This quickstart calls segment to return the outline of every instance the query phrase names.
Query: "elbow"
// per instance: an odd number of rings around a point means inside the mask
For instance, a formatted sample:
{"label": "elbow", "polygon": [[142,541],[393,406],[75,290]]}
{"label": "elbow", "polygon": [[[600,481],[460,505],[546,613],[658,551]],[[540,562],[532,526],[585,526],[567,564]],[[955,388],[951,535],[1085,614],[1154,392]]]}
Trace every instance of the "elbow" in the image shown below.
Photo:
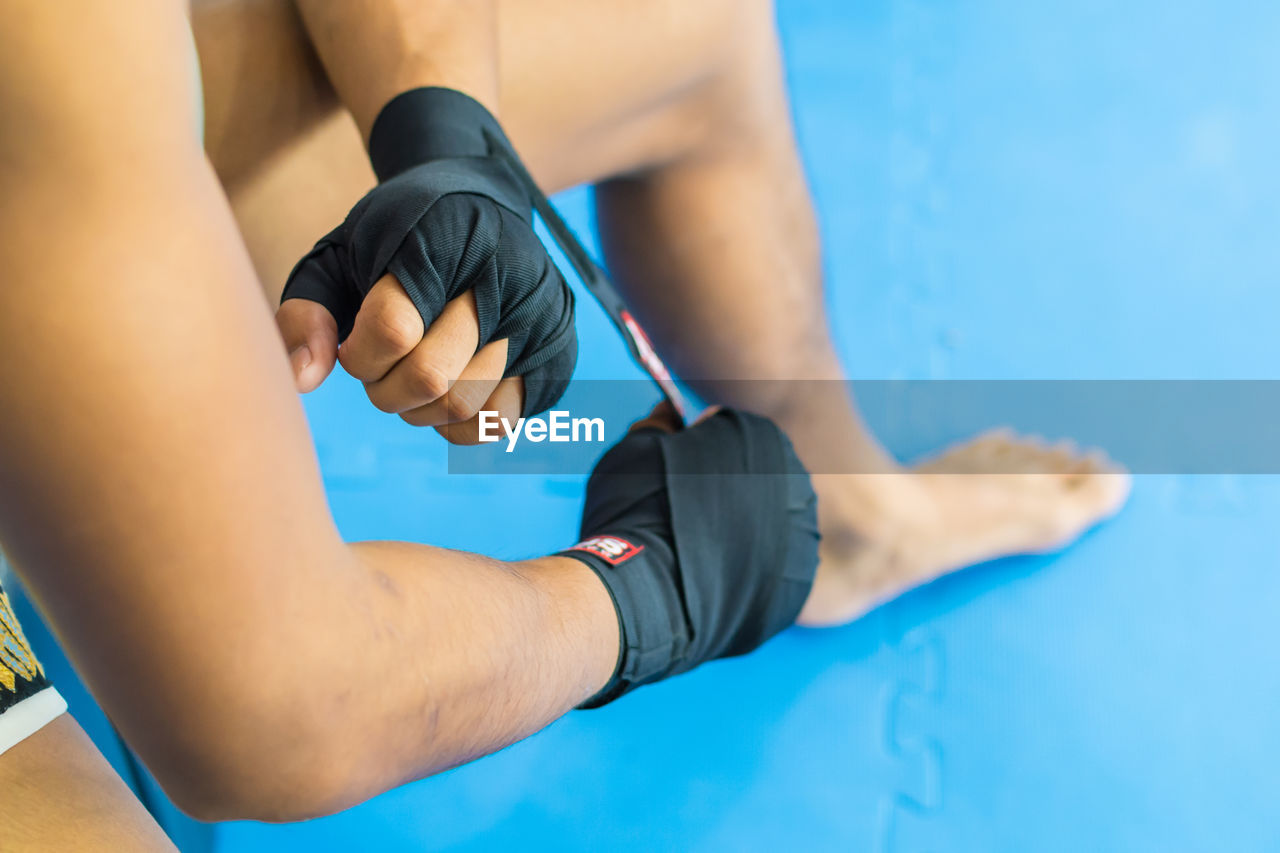
{"label": "elbow", "polygon": [[222,778],[206,777],[195,783],[183,780],[175,784],[161,783],[178,810],[195,819],[204,822],[247,820],[280,823],[302,821],[331,814],[341,809],[328,807],[324,794],[309,789],[311,784],[285,791],[272,787],[254,787],[254,780],[240,775],[228,776]]}
{"label": "elbow", "polygon": [[194,736],[190,731],[161,746],[162,757],[157,761],[148,761],[160,786],[182,812],[201,821],[252,820],[271,822],[294,822],[332,814],[356,804],[376,792],[362,776],[369,770],[354,765],[344,754],[349,744],[338,732],[319,730],[297,720],[281,716],[256,719],[251,725],[206,727]]}
{"label": "elbow", "polygon": [[182,812],[200,821],[254,820],[269,822],[294,822],[328,815],[354,804],[341,786],[328,780],[319,761],[313,773],[295,769],[301,763],[295,760],[285,762],[286,766],[275,763],[276,755],[266,754],[249,759],[210,752],[190,756],[186,766],[157,776],[160,785]]}

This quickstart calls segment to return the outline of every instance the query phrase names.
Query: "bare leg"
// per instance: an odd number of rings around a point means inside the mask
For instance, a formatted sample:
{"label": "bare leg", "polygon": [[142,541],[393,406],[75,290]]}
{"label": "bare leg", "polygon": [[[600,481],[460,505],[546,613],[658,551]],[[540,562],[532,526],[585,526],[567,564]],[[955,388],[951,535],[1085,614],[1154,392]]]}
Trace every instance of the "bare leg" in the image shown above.
{"label": "bare leg", "polygon": [[[597,182],[601,230],[611,268],[670,363],[715,398],[767,414],[782,423],[813,470],[881,472],[818,476],[824,538],[824,563],[804,618],[811,623],[840,623],[941,573],[1005,554],[1049,549],[1069,541],[1122,504],[1128,483],[1092,459],[999,435],[964,446],[935,463],[927,474],[901,471],[860,423],[851,399],[826,384],[784,380],[834,380],[843,375],[827,333],[815,219],[793,138],[770,4],[761,0],[653,0],[644,4],[544,0],[503,3],[501,23],[502,120],[539,180],[551,190]],[[373,183],[354,126],[341,111],[316,67],[292,8],[282,0],[228,0],[195,7],[195,25],[205,75],[212,161],[224,180],[254,259],[273,299],[293,262]]]}
{"label": "bare leg", "polygon": [[69,714],[62,715],[0,757],[0,789],[6,793],[0,800],[0,826],[4,826],[4,851],[42,851],[55,850],[82,853],[93,851],[175,851],[175,847]]}
{"label": "bare leg", "polygon": [[1050,448],[1000,432],[963,447],[912,473],[902,472],[864,428],[846,391],[835,381],[843,377],[827,328],[816,222],[793,135],[770,1],[741,2],[731,51],[718,75],[711,111],[716,131],[701,149],[680,162],[603,182],[598,189],[599,222],[610,266],[635,310],[673,367],[710,398],[769,414],[784,426],[816,476],[824,538],[823,564],[802,620],[811,624],[841,623],[939,574],[998,556],[1057,548],[1118,509],[1129,489],[1126,477],[1109,473],[1106,462],[1062,447]]}
{"label": "bare leg", "polygon": [[[501,121],[542,186],[554,191],[680,160],[699,149],[715,130],[706,119],[715,74],[729,48],[722,27],[735,16],[738,0],[648,0],[644,3],[504,0],[499,24],[502,53]],[[300,20],[289,0],[196,0],[191,17],[203,68],[207,152],[227,191],[269,297],[277,297],[291,266],[374,184],[355,125],[339,104],[308,43]]]}

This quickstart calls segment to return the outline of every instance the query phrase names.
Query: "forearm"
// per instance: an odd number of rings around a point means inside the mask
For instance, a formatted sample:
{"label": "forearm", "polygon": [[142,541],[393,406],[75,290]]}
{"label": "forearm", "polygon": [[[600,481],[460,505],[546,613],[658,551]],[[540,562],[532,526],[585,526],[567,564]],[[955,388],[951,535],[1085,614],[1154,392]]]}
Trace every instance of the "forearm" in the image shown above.
{"label": "forearm", "polygon": [[298,0],[298,6],[314,45],[340,98],[352,113],[366,141],[379,110],[397,94],[421,86],[444,86],[465,92],[497,115],[499,86],[496,15],[496,0],[363,0],[359,2],[334,2],[330,0]]}
{"label": "forearm", "polygon": [[[610,597],[594,574],[576,559],[547,558],[509,564],[471,554],[397,542],[371,542],[354,545],[350,583],[317,590],[314,613],[291,620],[294,648],[307,649],[278,695],[292,698],[279,712],[312,722],[309,749],[276,742],[280,754],[252,758],[267,767],[302,757],[300,772],[321,783],[303,812],[326,812],[344,808],[396,785],[467,762],[534,733],[599,690],[614,672],[619,646],[617,619]],[[301,814],[256,815],[291,819]]]}
{"label": "forearm", "polygon": [[[83,521],[54,540],[12,535],[18,564],[98,699],[180,807],[204,819],[297,820],[343,809],[397,785],[472,760],[533,733],[598,691],[614,672],[619,646],[618,620],[608,593],[591,571],[577,561],[552,557],[511,564],[461,552],[401,542],[341,543],[326,518],[313,518],[281,536],[279,548],[234,535],[220,543],[192,531],[184,556],[125,551],[119,540],[97,534],[95,521],[75,512]],[[145,518],[110,520],[112,528],[146,529]]]}
{"label": "forearm", "polygon": [[[228,642],[195,647],[153,641],[150,654],[158,668],[200,675],[175,695],[170,684],[133,684],[129,697],[108,704],[113,715],[181,805],[204,819],[245,818],[293,820],[341,810],[397,785],[464,763],[534,733],[600,689],[612,674],[618,655],[618,622],[609,595],[591,571],[577,561],[556,557],[509,564],[471,554],[397,542],[370,542],[341,547],[332,566],[313,566],[315,583],[302,583],[288,600],[261,600],[222,620],[239,626]],[[178,709],[185,732],[139,726],[157,705]],[[252,654],[229,660],[228,650],[242,646]]]}

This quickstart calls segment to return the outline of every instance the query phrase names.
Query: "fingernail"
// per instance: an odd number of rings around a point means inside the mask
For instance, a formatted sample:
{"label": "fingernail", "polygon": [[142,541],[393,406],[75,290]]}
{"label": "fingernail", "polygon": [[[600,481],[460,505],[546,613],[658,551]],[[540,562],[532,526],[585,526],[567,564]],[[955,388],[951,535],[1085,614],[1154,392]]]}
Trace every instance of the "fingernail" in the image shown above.
{"label": "fingernail", "polygon": [[295,376],[299,373],[311,363],[312,359],[312,354],[308,344],[303,344],[292,351],[289,357]]}

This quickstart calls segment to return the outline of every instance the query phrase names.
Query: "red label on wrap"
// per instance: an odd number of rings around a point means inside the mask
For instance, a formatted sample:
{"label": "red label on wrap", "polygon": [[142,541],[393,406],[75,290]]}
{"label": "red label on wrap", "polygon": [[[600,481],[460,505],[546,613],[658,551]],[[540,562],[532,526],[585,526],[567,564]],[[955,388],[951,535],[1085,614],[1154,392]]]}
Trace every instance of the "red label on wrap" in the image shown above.
{"label": "red label on wrap", "polygon": [[627,540],[616,536],[596,536],[580,542],[568,550],[578,550],[590,553],[615,566],[629,559],[642,551],[645,546],[634,544]]}

